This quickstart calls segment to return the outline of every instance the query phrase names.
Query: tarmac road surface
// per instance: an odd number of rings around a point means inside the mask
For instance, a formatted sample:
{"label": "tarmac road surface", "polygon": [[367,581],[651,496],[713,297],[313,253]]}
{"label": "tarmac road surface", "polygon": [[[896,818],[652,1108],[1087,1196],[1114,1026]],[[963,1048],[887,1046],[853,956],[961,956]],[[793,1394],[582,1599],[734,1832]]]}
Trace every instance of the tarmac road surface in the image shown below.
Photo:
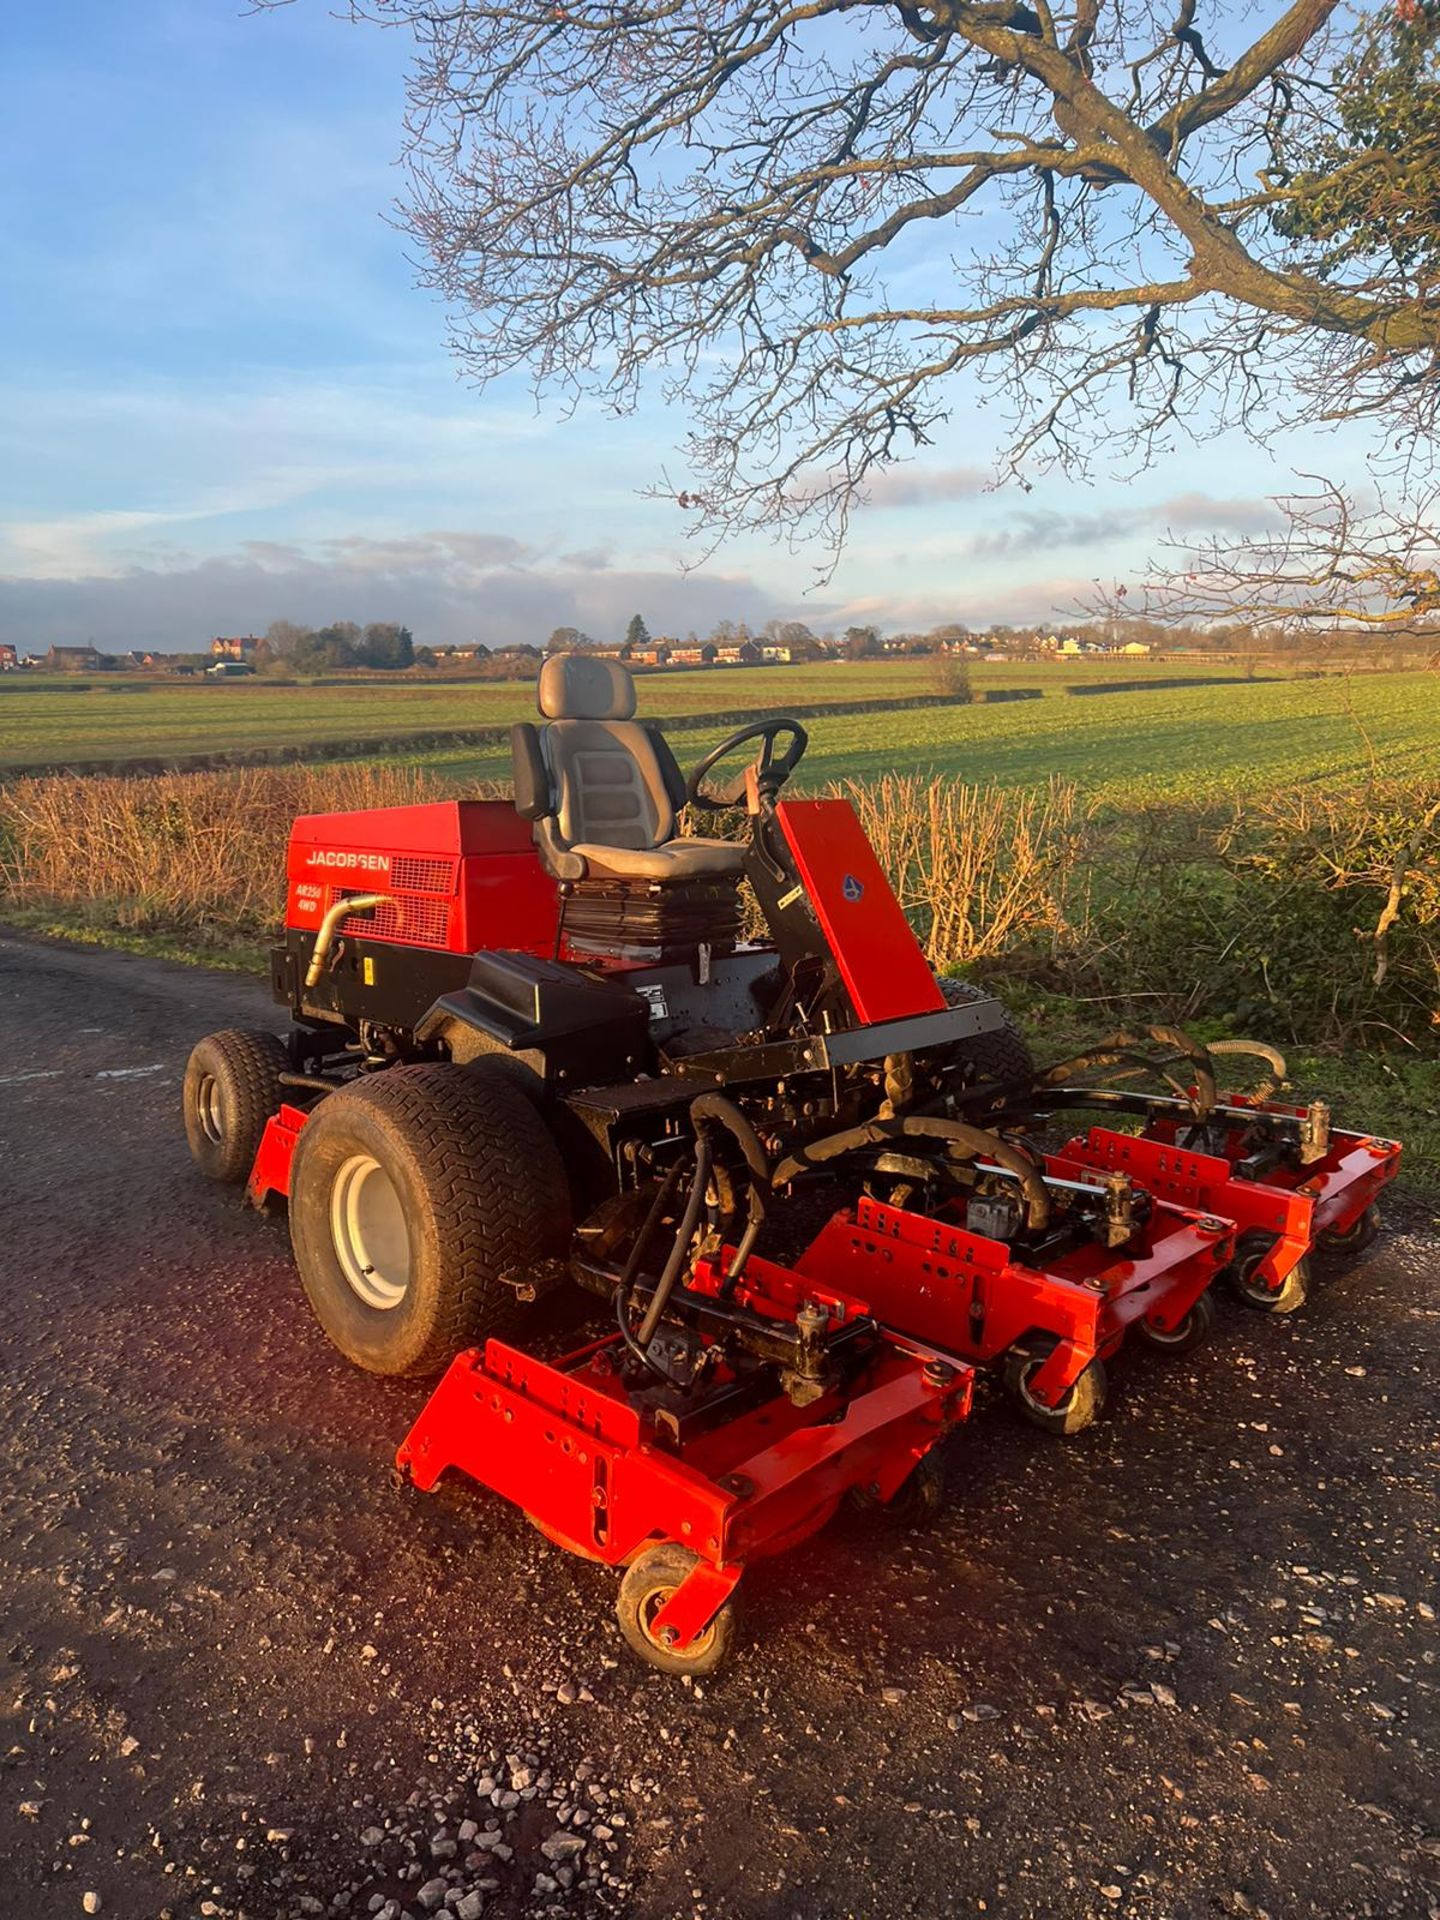
{"label": "tarmac road surface", "polygon": [[1426,1210],[1397,1201],[1388,1237],[1283,1322],[1225,1309],[1213,1344],[1182,1360],[1124,1356],[1105,1424],[1070,1444],[1032,1432],[989,1390],[948,1454],[949,1509],[924,1536],[850,1520],[748,1578],[742,1656],[711,1684],[687,1688],[636,1665],[613,1624],[614,1577],[547,1546],[516,1512],[465,1484],[426,1498],[394,1488],[389,1461],[425,1391],[349,1371],[311,1321],[291,1266],[283,1215],[261,1219],[191,1173],[178,1120],[177,1084],[189,1044],[208,1028],[277,1022],[260,986],[239,977],[0,937],[0,1436],[0,1753],[0,1914],[12,1920],[76,1916],[490,1915],[951,1916],[1433,1915],[1440,1911],[1434,1481],[1438,1242]]}

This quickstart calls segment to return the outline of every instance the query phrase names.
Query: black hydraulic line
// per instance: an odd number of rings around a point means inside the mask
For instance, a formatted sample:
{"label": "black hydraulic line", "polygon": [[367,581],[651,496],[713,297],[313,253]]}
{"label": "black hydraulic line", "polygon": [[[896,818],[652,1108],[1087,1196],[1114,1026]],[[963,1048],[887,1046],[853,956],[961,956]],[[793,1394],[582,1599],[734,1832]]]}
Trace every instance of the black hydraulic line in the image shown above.
{"label": "black hydraulic line", "polygon": [[669,1378],[650,1358],[646,1349],[639,1344],[629,1325],[629,1300],[634,1281],[639,1271],[645,1248],[678,1183],[684,1163],[677,1159],[667,1171],[635,1240],[613,1291],[618,1329],[628,1349],[660,1378]]}
{"label": "black hydraulic line", "polygon": [[962,1122],[924,1115],[907,1115],[888,1120],[875,1120],[807,1144],[781,1162],[772,1177],[775,1187],[785,1186],[803,1172],[866,1146],[883,1145],[909,1137],[935,1138],[962,1150],[965,1158],[985,1155],[1018,1180],[1028,1204],[1028,1227],[1039,1231],[1050,1222],[1050,1200],[1041,1170],[1031,1158],[991,1132]]}
{"label": "black hydraulic line", "polygon": [[645,1248],[656,1225],[674,1193],[684,1166],[683,1160],[675,1160],[667,1171],[629,1253],[617,1285],[617,1292],[623,1304],[627,1306],[632,1285],[639,1270]]}
{"label": "black hydraulic line", "polygon": [[694,1177],[683,1216],[667,1261],[635,1337],[641,1349],[647,1348],[656,1330],[670,1294],[678,1279],[698,1223],[710,1175],[711,1153],[707,1140],[701,1134],[696,1141]]}
{"label": "black hydraulic line", "polygon": [[719,1297],[725,1300],[729,1297],[742,1276],[759,1235],[763,1222],[762,1218],[752,1218],[747,1225],[738,1243],[734,1254],[720,1284]]}
{"label": "black hydraulic line", "polygon": [[[1142,1036],[1123,1030],[1098,1043],[1096,1047],[1039,1073],[1035,1084],[1040,1088],[1060,1084],[1078,1072],[1093,1066],[1124,1064],[1128,1069],[1149,1072],[1164,1080],[1188,1106],[1197,1119],[1206,1120],[1219,1102],[1213,1064],[1207,1050],[1177,1028],[1159,1025],[1147,1028]],[[1173,1048],[1178,1055],[1191,1061],[1199,1091],[1194,1097],[1158,1061],[1137,1050],[1148,1040]]]}
{"label": "black hydraulic line", "polygon": [[1207,1051],[1213,1056],[1237,1056],[1257,1058],[1265,1062],[1271,1069],[1271,1077],[1263,1082],[1252,1097],[1259,1101],[1268,1100],[1283,1086],[1288,1076],[1287,1061],[1279,1051],[1265,1043],[1240,1039],[1220,1040],[1209,1043]]}
{"label": "black hydraulic line", "polygon": [[641,1346],[629,1326],[625,1293],[617,1286],[614,1293],[618,1330],[628,1350],[652,1373],[658,1378],[669,1382],[669,1376],[659,1364],[651,1358],[647,1348]]}
{"label": "black hydraulic line", "polygon": [[278,1082],[282,1086],[328,1094],[340,1089],[344,1083],[336,1080],[327,1080],[315,1075],[309,1075],[293,1072],[285,1072],[278,1075]]}

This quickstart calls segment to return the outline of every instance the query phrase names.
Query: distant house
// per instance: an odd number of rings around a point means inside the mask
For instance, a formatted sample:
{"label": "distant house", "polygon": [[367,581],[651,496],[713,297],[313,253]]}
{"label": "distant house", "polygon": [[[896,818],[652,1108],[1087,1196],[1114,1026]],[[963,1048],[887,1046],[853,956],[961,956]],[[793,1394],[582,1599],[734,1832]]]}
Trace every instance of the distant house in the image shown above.
{"label": "distant house", "polygon": [[132,649],[120,657],[119,665],[126,669],[147,669],[157,667],[161,662],[161,657],[151,650],[139,649]]}
{"label": "distant house", "polygon": [[16,670],[19,664],[17,648],[11,643],[0,643],[0,671],[9,671]]}
{"label": "distant house", "polygon": [[1124,655],[1149,655],[1153,650],[1151,644],[1137,641],[1131,641],[1124,644],[1119,650]]}
{"label": "distant house", "polygon": [[239,636],[235,637],[217,637],[212,640],[210,650],[213,657],[219,661],[227,660],[242,662],[253,658],[259,643],[258,636]]}
{"label": "distant house", "polygon": [[656,642],[647,645],[634,648],[629,656],[631,664],[639,666],[656,667],[664,667],[670,663],[672,649],[667,642]]}
{"label": "distant house", "polygon": [[93,645],[77,646],[52,646],[48,650],[45,660],[46,668],[51,671],[64,672],[82,672],[99,670],[102,664],[102,656]]}
{"label": "distant house", "polygon": [[715,664],[719,649],[712,643],[697,643],[672,646],[668,651],[668,664],[692,666]]}
{"label": "distant house", "polygon": [[715,662],[722,665],[752,665],[760,663],[762,656],[759,648],[751,640],[739,643],[718,645],[714,650]]}

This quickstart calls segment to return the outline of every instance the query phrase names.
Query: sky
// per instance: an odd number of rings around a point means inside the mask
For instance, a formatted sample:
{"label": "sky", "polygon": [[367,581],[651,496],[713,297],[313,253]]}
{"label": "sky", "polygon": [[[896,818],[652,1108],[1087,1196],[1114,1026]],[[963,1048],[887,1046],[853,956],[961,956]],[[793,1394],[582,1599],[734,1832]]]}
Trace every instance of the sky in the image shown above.
{"label": "sky", "polygon": [[1168,458],[1139,481],[1040,479],[1030,492],[992,490],[994,437],[970,396],[920,460],[888,473],[857,517],[840,569],[817,585],[817,555],[748,535],[699,565],[676,506],[643,495],[674,464],[683,422],[656,404],[629,418],[534,398],[522,378],[475,393],[447,353],[445,311],[423,290],[393,216],[407,47],[403,35],[339,21],[317,0],[258,15],[230,0],[69,0],[63,5],[0,9],[0,71],[7,105],[0,130],[0,637],[27,651],[90,640],[102,647],[201,648],[214,633],[261,632],[272,621],[405,620],[422,643],[542,641],[557,624],[616,639],[637,610],[655,632],[705,631],[718,619],[802,618],[821,631],[860,619],[894,632],[941,622],[1054,621],[1074,612],[1096,580],[1131,576],[1166,531],[1254,531],[1295,466],[1222,442]]}

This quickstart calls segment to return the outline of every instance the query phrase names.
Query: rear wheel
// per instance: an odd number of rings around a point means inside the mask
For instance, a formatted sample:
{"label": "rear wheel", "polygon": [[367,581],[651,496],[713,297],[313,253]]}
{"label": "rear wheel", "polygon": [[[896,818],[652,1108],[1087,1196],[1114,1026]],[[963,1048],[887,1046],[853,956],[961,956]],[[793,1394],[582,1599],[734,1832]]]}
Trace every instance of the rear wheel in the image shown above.
{"label": "rear wheel", "polygon": [[1051,1350],[1051,1343],[1042,1348],[1035,1343],[1007,1354],[1004,1369],[1004,1382],[1024,1417],[1043,1431],[1060,1436],[1073,1436],[1093,1424],[1103,1407],[1108,1387],[1104,1363],[1097,1357],[1090,1362],[1057,1403],[1051,1406],[1036,1396],[1030,1386]]}
{"label": "rear wheel", "polygon": [[1176,1356],[1191,1352],[1211,1336],[1215,1319],[1215,1304],[1208,1290],[1199,1296],[1179,1323],[1167,1329],[1162,1329],[1149,1319],[1143,1318],[1133,1323],[1133,1331],[1140,1340],[1157,1351]]}
{"label": "rear wheel", "polygon": [[[1028,1087],[1035,1079],[1035,1063],[1028,1044],[1012,1015],[1000,1002],[1002,1022],[998,1028],[954,1044],[950,1051],[951,1061],[966,1068],[966,1084],[977,1084],[984,1081],[1017,1082]],[[937,984],[948,1006],[956,1007],[994,1001],[995,996],[974,983],[951,977],[938,977]]]}
{"label": "rear wheel", "polygon": [[345,1356],[370,1372],[424,1376],[441,1370],[458,1351],[504,1329],[518,1314],[516,1285],[542,1281],[544,1264],[564,1254],[569,1232],[569,1196],[560,1155],[538,1111],[509,1075],[477,1066],[423,1065],[395,1067],[325,1098],[300,1136],[292,1171],[290,1209],[291,1238],[305,1291],[324,1330]]}
{"label": "rear wheel", "polygon": [[204,1175],[221,1183],[240,1184],[248,1177],[268,1119],[278,1110],[283,1094],[279,1076],[290,1068],[289,1057],[281,1040],[272,1033],[246,1030],[224,1030],[206,1036],[193,1048],[186,1066],[182,1095],[184,1123],[191,1156]]}

